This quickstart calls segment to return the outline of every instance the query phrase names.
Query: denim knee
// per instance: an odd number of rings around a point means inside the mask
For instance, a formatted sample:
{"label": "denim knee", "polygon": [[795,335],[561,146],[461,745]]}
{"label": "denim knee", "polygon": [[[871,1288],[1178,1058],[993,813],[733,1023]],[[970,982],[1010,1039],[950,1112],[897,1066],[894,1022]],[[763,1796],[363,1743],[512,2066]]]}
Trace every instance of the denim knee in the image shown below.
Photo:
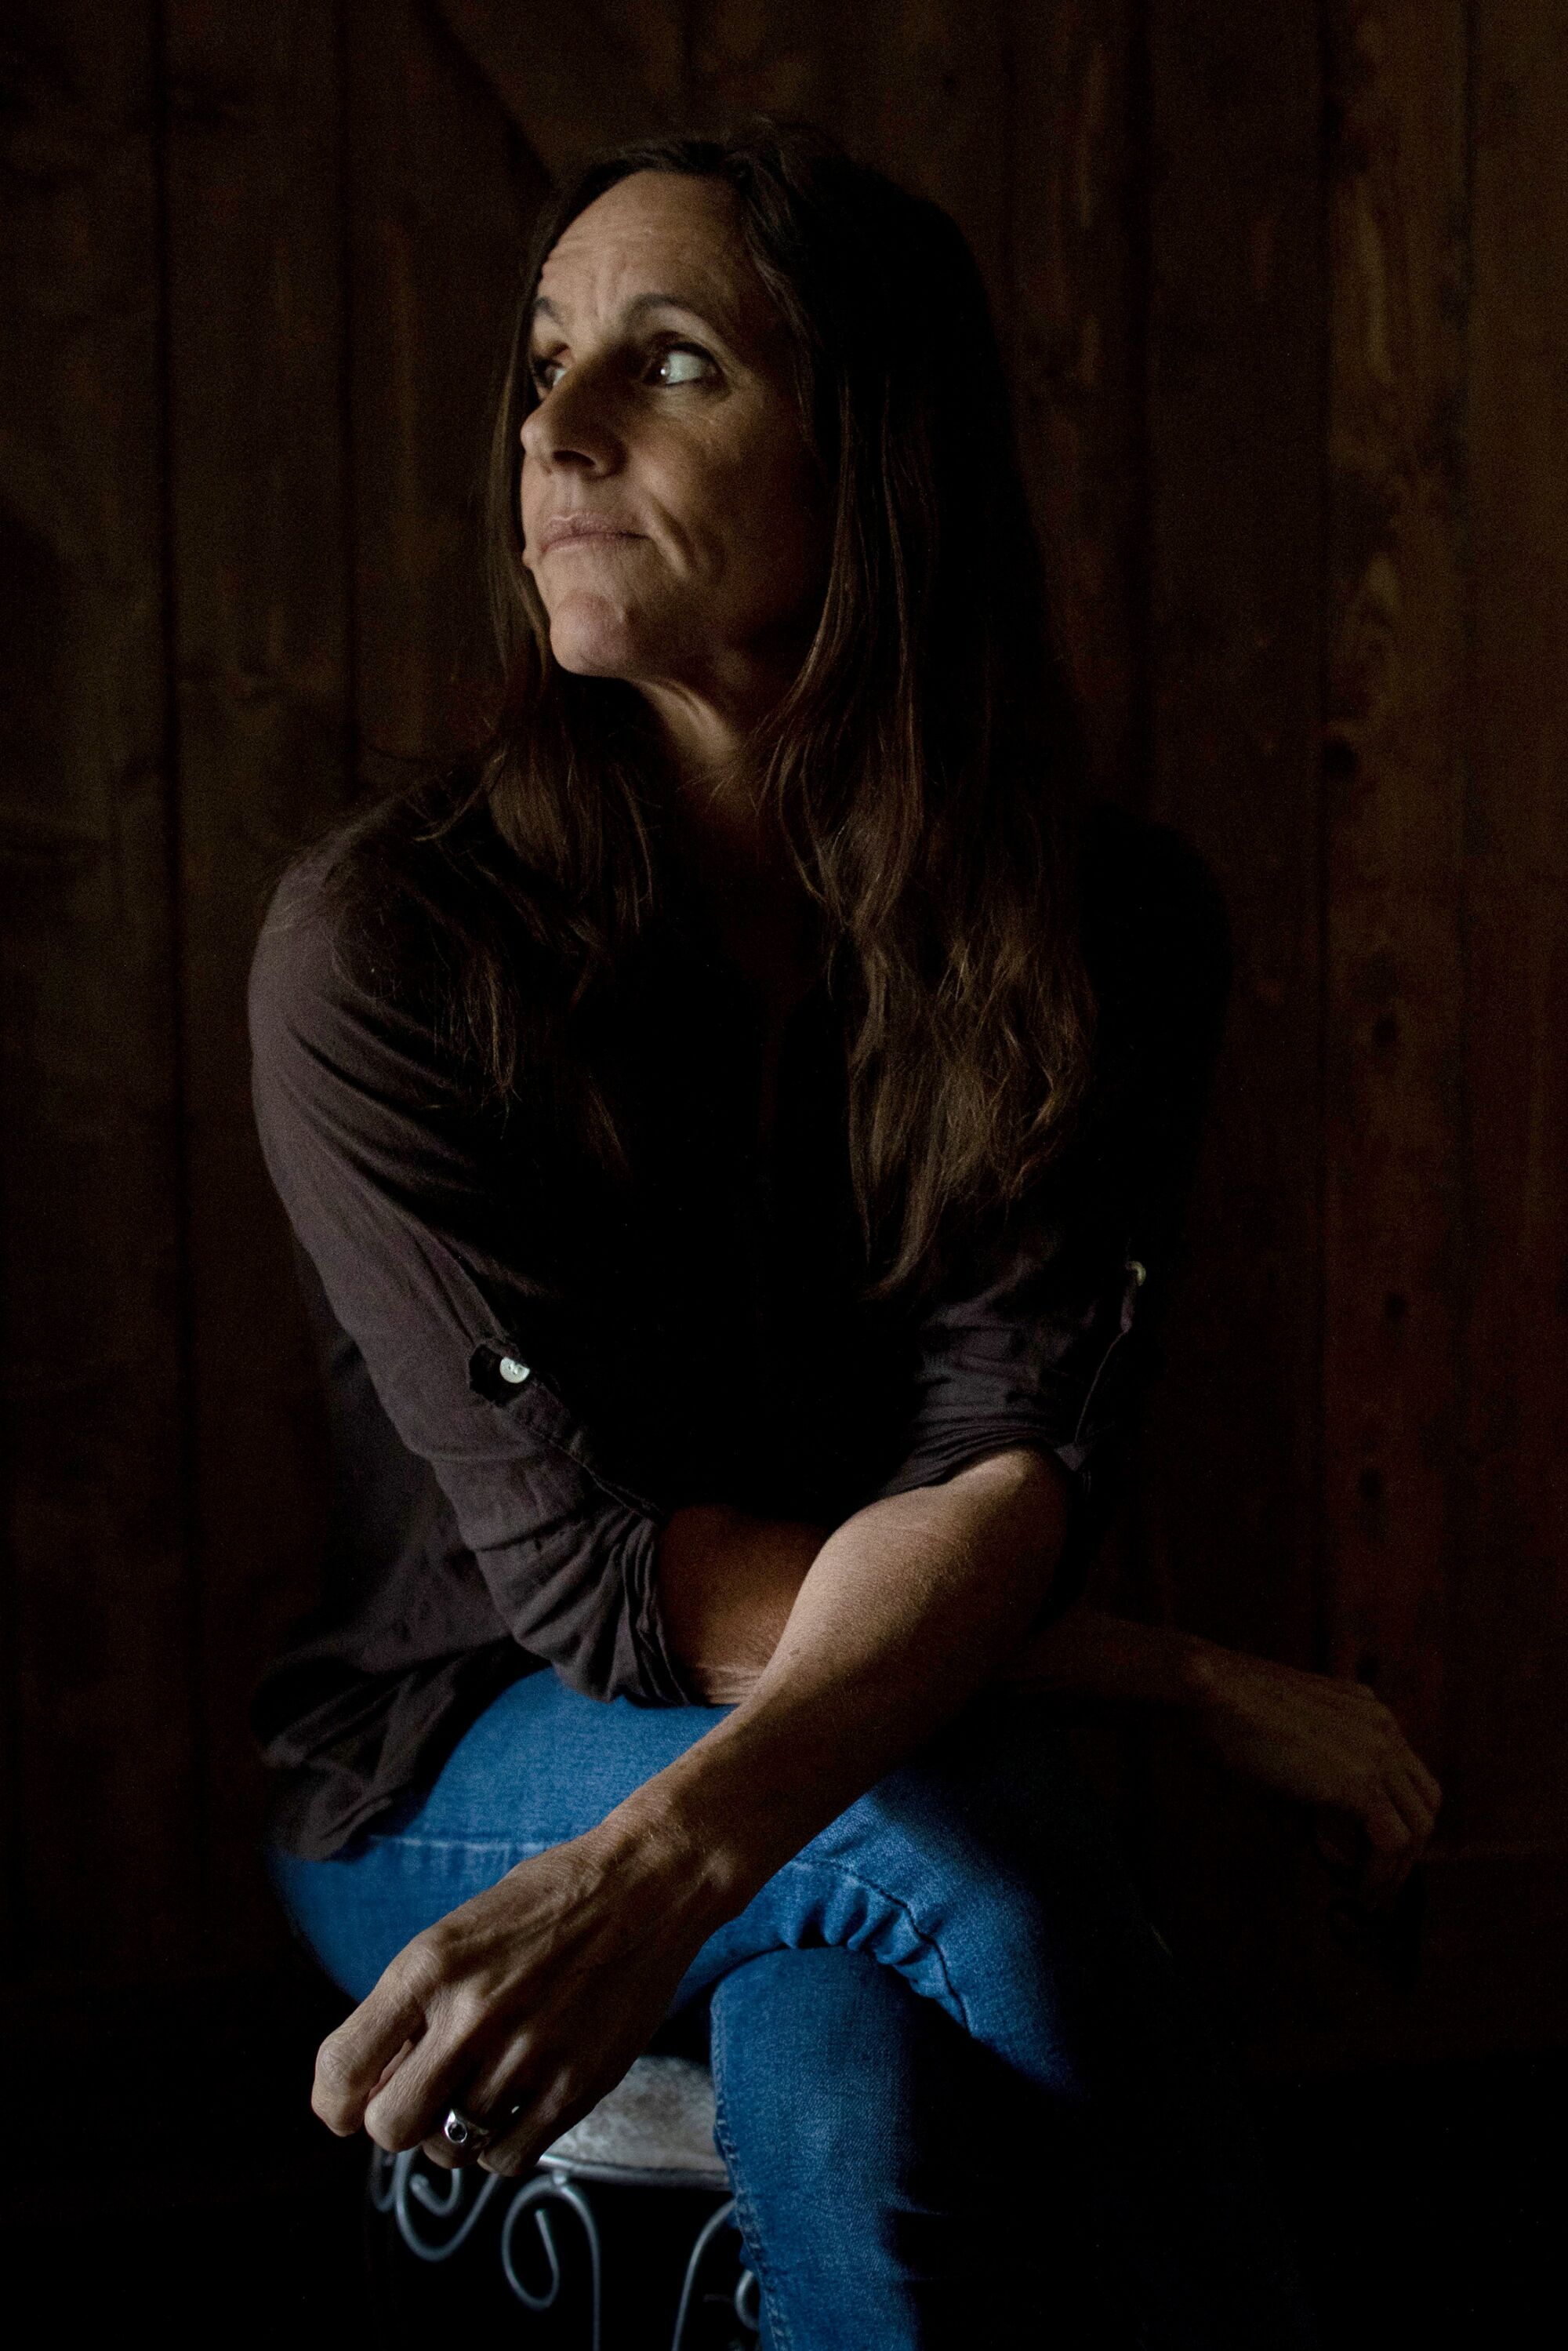
{"label": "denim knee", "polygon": [[1016,2077],[891,1970],[852,1951],[771,1951],[731,1972],[712,2004],[719,2141],[731,2174],[749,2260],[761,2283],[776,2344],[909,2343],[1014,2340],[1044,2312],[1042,2249],[1058,2194],[1053,2142],[1034,2101],[1024,2108]]}
{"label": "denim knee", "polygon": [[1162,2005],[1168,1957],[1153,1933],[1120,1852],[1113,1821],[1036,1699],[989,1696],[873,1789],[808,1846],[794,1867],[839,1877],[835,1913],[820,1939],[846,1941],[901,1968],[919,1991],[940,2001],[966,2029],[1060,2092],[1075,2088],[1083,2048],[1132,2010]]}

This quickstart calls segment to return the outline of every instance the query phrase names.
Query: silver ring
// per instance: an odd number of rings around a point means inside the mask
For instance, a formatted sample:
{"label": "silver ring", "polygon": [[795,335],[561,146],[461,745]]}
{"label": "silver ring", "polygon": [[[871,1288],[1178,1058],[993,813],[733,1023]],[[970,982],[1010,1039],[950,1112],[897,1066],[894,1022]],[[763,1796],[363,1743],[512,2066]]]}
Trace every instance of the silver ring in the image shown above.
{"label": "silver ring", "polygon": [[494,2134],[488,2126],[467,2114],[459,2105],[454,2105],[448,2109],[443,2127],[443,2136],[453,2147],[459,2149],[481,2147],[489,2142]]}
{"label": "silver ring", "polygon": [[516,2121],[525,2109],[521,2101],[506,2107],[502,2120],[497,2126],[484,2123],[455,2104],[449,2107],[443,2127],[443,2136],[453,2147],[463,2150],[482,2148]]}

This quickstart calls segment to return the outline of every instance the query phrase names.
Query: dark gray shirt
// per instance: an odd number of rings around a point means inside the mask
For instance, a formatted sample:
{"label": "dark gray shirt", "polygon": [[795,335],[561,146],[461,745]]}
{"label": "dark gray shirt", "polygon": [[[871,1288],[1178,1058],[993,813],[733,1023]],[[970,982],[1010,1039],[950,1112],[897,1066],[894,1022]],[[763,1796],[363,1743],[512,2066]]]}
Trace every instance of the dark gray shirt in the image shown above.
{"label": "dark gray shirt", "polygon": [[860,1303],[839,1018],[824,984],[797,1008],[783,1044],[769,1148],[757,1144],[758,1041],[744,990],[699,935],[675,928],[650,943],[624,999],[616,1056],[637,1178],[628,1189],[549,1142],[526,1097],[485,1110],[422,999],[345,946],[322,885],[342,836],[297,864],[276,895],[253,964],[250,1003],[256,1111],[266,1160],[296,1234],[327,1374],[339,1468],[327,1601],[259,1686],[255,1727],[281,1779],[272,1834],[297,1853],[323,1857],[434,1774],[460,1733],[508,1680],[544,1665],[596,1698],[690,1702],[660,1616],[656,1566],[660,1527],[678,1505],[719,1500],[758,1514],[838,1523],[858,1509],[1018,1445],[1047,1452],[1071,1478],[1071,1531],[1052,1604],[1064,1608],[1082,1588],[1112,1499],[1128,1405],[1152,1359],[1147,1329],[1174,1245],[1228,975],[1223,916],[1204,872],[1176,836],[1102,807],[1087,823],[1082,872],[1084,949],[1101,1008],[1094,1085],[1071,1144],[1021,1209],[969,1236],[937,1291],[915,1308]]}

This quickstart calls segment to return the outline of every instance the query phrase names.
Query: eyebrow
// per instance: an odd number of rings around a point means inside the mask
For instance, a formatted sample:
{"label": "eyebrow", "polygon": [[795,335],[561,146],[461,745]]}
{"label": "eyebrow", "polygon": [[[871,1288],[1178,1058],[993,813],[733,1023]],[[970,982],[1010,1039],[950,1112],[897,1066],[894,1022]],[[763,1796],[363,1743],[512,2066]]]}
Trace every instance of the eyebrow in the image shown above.
{"label": "eyebrow", "polygon": [[[675,309],[697,319],[732,341],[734,337],[720,322],[695,306],[670,293],[650,292],[633,297],[623,308],[620,317],[628,321],[655,308]],[[535,298],[530,314],[530,336],[534,320],[545,317],[563,328],[565,322],[558,307],[547,296]]]}

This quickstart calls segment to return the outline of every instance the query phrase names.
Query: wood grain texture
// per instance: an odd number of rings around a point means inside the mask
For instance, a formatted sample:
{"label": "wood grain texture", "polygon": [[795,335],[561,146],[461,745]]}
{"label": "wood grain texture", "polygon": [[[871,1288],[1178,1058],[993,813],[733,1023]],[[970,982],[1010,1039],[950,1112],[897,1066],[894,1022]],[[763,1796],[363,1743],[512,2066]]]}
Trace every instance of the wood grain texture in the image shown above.
{"label": "wood grain texture", "polygon": [[964,9],[950,0],[872,0],[855,10],[812,0],[691,0],[689,115],[705,127],[759,110],[802,116],[825,127],[855,155],[948,208],[970,240],[1004,332],[1011,308],[1006,296],[1010,129],[1004,102],[1009,15],[1002,0],[979,0]]}
{"label": "wood grain texture", "polygon": [[[1321,815],[1324,306],[1317,26],[1311,9],[1260,14],[1239,0],[1157,0],[1147,13],[1149,284],[1146,319],[1149,811],[1193,841],[1222,889],[1234,939],[1235,981],[1189,1219],[1186,1258],[1170,1298],[1166,1370],[1152,1401],[1140,1511],[1150,1603],[1188,1629],[1306,1666],[1318,1660],[1321,1485],[1319,1251],[1322,1174]],[[1302,1939],[1298,1823],[1171,1748],[1155,1747],[1148,1819],[1149,1884],[1157,1916],[1218,1986],[1243,2042],[1264,2038],[1276,2022],[1288,1957]]]}
{"label": "wood grain texture", "polygon": [[170,120],[168,207],[175,650],[180,739],[181,947],[192,1290],[206,1845],[214,1965],[281,1929],[253,1853],[262,1784],[245,1716],[249,1688],[286,1624],[314,1597],[322,1519],[314,1375],[301,1328],[286,1234],[260,1161],[250,1108],[243,994],[251,951],[266,900],[289,853],[344,804],[349,788],[343,363],[336,25],[327,0],[298,0],[256,12],[172,0],[165,12]]}
{"label": "wood grain texture", "polygon": [[446,754],[477,730],[495,663],[480,587],[480,500],[493,396],[519,288],[519,266],[535,209],[549,185],[538,160],[510,122],[500,96],[433,10],[409,0],[345,0],[349,165],[353,193],[349,260],[352,333],[355,716],[362,775],[383,787],[408,771],[403,763]]}
{"label": "wood grain texture", "polygon": [[181,1176],[177,1138],[162,523],[157,79],[149,9],[77,0],[11,12],[3,151],[5,338],[0,349],[0,524],[7,603],[0,642],[0,874],[4,894],[0,1106],[5,1137],[3,1292],[8,1479],[3,1675],[5,1708],[6,1973],[132,1972],[165,1961],[191,1924],[199,1777],[183,1517],[184,1389],[180,1299]]}
{"label": "wood grain texture", "polygon": [[1452,1698],[1458,1831],[1473,1845],[1563,1850],[1568,1828],[1568,323],[1563,295],[1568,259],[1568,12],[1559,1],[1496,0],[1473,14],[1472,298],[1469,316],[1472,777],[1467,824],[1469,1019],[1463,1059],[1471,1288],[1466,1334],[1466,1448],[1474,1480],[1474,1514],[1450,1639],[1463,1677]]}
{"label": "wood grain texture", "polygon": [[[674,126],[679,112],[667,102],[672,93],[645,73],[638,34],[646,20],[655,33],[669,12],[655,5],[632,11],[586,7],[578,0],[569,6],[517,5],[515,0],[438,0],[440,16],[527,136],[538,161],[555,180],[564,179],[590,152]],[[625,29],[615,19],[629,14],[634,21]],[[685,49],[677,28],[677,55]],[[368,31],[372,18],[359,20]]]}
{"label": "wood grain texture", "polygon": [[1024,462],[1105,788],[1180,827],[1216,872],[1236,930],[1238,981],[1122,1583],[1177,1621],[1296,1661],[1375,1672],[1448,1794],[1418,1980],[1390,1982],[1333,1943],[1301,1821],[1156,1744],[1143,1823],[1156,1908],[1260,2065],[1298,2068],[1544,2043],[1568,2021],[1568,1596],[1563,1406],[1568,1398],[1568,793],[1567,6],[1546,0],[1330,0],[1263,13],[1231,0],[598,0],[591,11],[468,0],[168,0],[162,8],[73,0],[17,10],[0,163],[8,194],[0,517],[12,585],[0,650],[0,1111],[7,1125],[0,1287],[12,1445],[1,1624],[5,1943],[15,2023],[46,1979],[73,2015],[90,1980],[273,1968],[279,1931],[249,1850],[260,1790],[243,1719],[249,1675],[314,1583],[321,1503],[315,1383],[298,1325],[286,1236],[251,1140],[241,984],[267,886],[290,850],[351,800],[473,733],[489,673],[474,558],[486,413],[527,231],[548,185],[588,145],[674,121],[708,129],[754,108],[806,115],[956,214],[980,257],[1014,374]]}
{"label": "wood grain texture", "polygon": [[1317,46],[1311,11],[1263,16],[1237,0],[1159,5],[1149,14],[1151,270],[1147,371],[1152,684],[1150,812],[1185,831],[1222,886],[1235,935],[1236,983],[1193,1223],[1196,1275],[1172,1320],[1179,1332],[1158,1422],[1163,1499],[1155,1521],[1163,1588],[1195,1626],[1305,1662],[1313,1652],[1319,1484],[1317,1260],[1322,1140],[1319,872],[1323,329]]}
{"label": "wood grain texture", "polygon": [[1009,273],[1006,314],[1022,464],[1051,575],[1058,623],[1084,711],[1099,789],[1140,803],[1148,779],[1135,769],[1145,747],[1143,522],[1144,465],[1142,344],[1144,244],[1137,48],[1131,0],[1111,6],[1063,0],[1053,8],[1013,10],[1006,97],[1010,119]]}
{"label": "wood grain texture", "polygon": [[1454,1080],[1465,1021],[1460,906],[1464,842],[1466,11],[1402,0],[1344,0],[1331,16],[1336,144],[1332,190],[1330,677],[1326,745],[1327,1166],[1324,1236],[1324,1393],[1328,1665],[1374,1682],[1439,1772],[1445,1580],[1458,1571],[1458,1374],[1464,1236],[1459,1187],[1461,1100]]}

